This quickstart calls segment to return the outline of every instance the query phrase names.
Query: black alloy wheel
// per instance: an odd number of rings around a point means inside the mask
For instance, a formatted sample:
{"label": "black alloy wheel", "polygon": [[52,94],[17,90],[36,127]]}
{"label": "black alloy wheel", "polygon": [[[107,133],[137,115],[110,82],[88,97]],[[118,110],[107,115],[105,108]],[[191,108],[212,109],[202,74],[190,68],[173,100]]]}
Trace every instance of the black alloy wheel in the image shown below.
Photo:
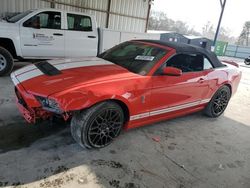
{"label": "black alloy wheel", "polygon": [[229,93],[225,90],[222,90],[218,92],[213,101],[213,105],[212,109],[214,114],[219,115],[222,113],[223,113],[227,106],[230,98],[231,97],[227,94]]}
{"label": "black alloy wheel", "polygon": [[231,96],[231,92],[230,88],[226,85],[223,86],[217,90],[217,91],[206,107],[204,111],[205,114],[210,117],[219,117],[225,110],[230,100]]}
{"label": "black alloy wheel", "polygon": [[88,148],[101,148],[106,146],[110,144],[120,133],[124,124],[124,113],[120,105],[115,102],[111,101],[106,101],[95,105],[85,110],[74,115],[71,121],[71,132],[74,139],[77,143],[83,147]]}
{"label": "black alloy wheel", "polygon": [[121,130],[121,128],[123,124],[123,119],[121,113],[115,109],[109,108],[111,109],[106,109],[104,110],[94,118],[88,130],[88,140],[90,144],[91,145],[97,148],[102,147],[104,147],[108,145],[112,142],[114,138],[118,136]]}

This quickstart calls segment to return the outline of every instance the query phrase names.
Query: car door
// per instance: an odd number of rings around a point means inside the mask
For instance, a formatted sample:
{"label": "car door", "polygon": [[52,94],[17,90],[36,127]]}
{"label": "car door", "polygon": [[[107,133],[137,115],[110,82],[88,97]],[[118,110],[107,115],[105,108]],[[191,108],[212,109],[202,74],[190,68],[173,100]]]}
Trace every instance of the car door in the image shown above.
{"label": "car door", "polygon": [[66,57],[72,57],[91,56],[95,56],[97,55],[98,43],[98,35],[96,27],[94,23],[92,23],[92,20],[90,16],[74,14],[72,13],[68,13],[66,14],[67,20],[67,28],[65,31],[65,53]]}
{"label": "car door", "polygon": [[53,57],[64,57],[64,30],[62,30],[62,12],[58,11],[43,11],[33,16],[24,22],[20,26],[20,36],[22,53],[24,57],[48,58]]}
{"label": "car door", "polygon": [[218,75],[221,70],[218,70],[214,69],[213,65],[208,57],[204,56],[204,67],[203,65],[205,79],[204,81],[206,85],[207,83],[208,88],[208,92],[203,96],[203,100],[206,101],[206,100],[209,101],[215,92],[215,88],[219,87],[218,86]]}
{"label": "car door", "polygon": [[[208,90],[208,84],[205,82],[206,78],[204,74],[203,67],[203,56],[195,54],[177,54],[170,59],[162,65],[152,78],[151,106],[151,110],[154,115],[154,111],[165,109],[167,110],[159,111],[159,113],[169,112],[172,111],[179,110],[198,105]],[[163,75],[162,72],[163,68],[168,66],[178,68],[182,70],[182,76],[171,76]]]}

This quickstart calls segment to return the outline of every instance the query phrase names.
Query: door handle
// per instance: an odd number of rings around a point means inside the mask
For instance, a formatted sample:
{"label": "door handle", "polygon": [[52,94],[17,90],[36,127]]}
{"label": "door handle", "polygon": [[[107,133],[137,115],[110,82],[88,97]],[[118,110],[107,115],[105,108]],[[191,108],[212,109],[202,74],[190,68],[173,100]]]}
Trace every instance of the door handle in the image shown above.
{"label": "door handle", "polygon": [[202,83],[206,80],[204,78],[200,78],[198,81],[200,83]]}
{"label": "door handle", "polygon": [[88,36],[88,38],[96,38],[96,36]]}
{"label": "door handle", "polygon": [[63,34],[59,33],[53,33],[54,36],[63,36]]}

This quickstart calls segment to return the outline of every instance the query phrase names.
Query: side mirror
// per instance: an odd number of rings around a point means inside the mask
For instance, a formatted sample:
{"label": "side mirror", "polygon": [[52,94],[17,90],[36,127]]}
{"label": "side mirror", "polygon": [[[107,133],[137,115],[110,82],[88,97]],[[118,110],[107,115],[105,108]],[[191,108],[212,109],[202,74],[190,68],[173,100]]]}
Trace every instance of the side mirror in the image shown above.
{"label": "side mirror", "polygon": [[163,73],[164,75],[175,76],[181,76],[182,74],[182,70],[179,69],[174,67],[167,67],[163,69]]}

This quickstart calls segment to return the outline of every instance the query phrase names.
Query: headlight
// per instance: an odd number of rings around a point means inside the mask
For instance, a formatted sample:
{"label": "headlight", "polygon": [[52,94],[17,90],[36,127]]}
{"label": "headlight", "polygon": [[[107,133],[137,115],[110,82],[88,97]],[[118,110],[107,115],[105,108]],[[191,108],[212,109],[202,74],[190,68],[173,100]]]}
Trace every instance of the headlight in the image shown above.
{"label": "headlight", "polygon": [[36,96],[37,99],[41,104],[44,109],[57,113],[61,113],[61,110],[58,103],[53,99],[45,98],[47,97]]}
{"label": "headlight", "polygon": [[48,103],[48,106],[54,109],[60,109],[59,106],[59,104],[53,99],[47,99]]}

